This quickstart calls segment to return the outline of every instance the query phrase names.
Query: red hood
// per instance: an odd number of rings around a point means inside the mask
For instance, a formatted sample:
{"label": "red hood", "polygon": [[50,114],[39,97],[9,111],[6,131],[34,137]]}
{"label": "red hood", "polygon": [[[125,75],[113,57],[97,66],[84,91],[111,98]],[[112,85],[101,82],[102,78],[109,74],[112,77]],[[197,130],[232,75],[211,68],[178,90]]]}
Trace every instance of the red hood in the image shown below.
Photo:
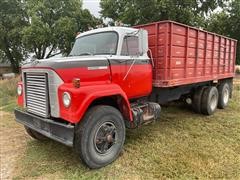
{"label": "red hood", "polygon": [[42,69],[42,68],[46,69],[51,69],[55,71],[65,83],[69,83],[72,82],[73,78],[80,78],[81,82],[82,85],[92,83],[96,84],[97,82],[101,84],[104,83],[109,82],[111,78],[110,77],[110,70],[109,63],[107,59],[107,58],[99,56],[85,56],[83,57],[73,57],[59,58],[49,59],[37,60],[29,63],[22,66],[22,69],[26,69],[33,68]]}

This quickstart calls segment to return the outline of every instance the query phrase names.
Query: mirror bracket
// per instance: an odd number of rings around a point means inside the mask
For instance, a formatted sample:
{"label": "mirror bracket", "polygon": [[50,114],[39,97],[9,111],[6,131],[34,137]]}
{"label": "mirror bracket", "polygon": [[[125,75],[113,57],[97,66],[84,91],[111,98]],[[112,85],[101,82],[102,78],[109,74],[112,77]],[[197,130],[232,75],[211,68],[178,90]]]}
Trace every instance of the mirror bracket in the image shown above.
{"label": "mirror bracket", "polygon": [[139,43],[138,41],[139,49],[139,54],[142,55],[146,54],[148,50],[148,35],[147,31],[143,29],[139,29],[139,33],[138,37]]}

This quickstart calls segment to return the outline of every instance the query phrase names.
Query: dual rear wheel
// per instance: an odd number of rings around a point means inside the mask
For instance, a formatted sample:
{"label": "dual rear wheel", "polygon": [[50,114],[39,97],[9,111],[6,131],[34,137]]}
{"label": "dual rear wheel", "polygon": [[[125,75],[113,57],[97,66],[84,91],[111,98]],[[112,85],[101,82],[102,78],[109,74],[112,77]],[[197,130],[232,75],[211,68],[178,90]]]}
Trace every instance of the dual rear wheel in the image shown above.
{"label": "dual rear wheel", "polygon": [[212,115],[215,111],[217,108],[224,109],[228,104],[231,92],[231,89],[229,83],[225,82],[223,83],[221,83],[218,87],[212,86],[202,86],[197,89],[193,95],[193,99],[192,106],[194,111],[198,113],[201,113],[207,115]]}
{"label": "dual rear wheel", "polygon": [[223,109],[227,106],[231,95],[231,88],[229,84],[230,83],[221,83],[218,87],[219,97],[218,104],[218,108]]}

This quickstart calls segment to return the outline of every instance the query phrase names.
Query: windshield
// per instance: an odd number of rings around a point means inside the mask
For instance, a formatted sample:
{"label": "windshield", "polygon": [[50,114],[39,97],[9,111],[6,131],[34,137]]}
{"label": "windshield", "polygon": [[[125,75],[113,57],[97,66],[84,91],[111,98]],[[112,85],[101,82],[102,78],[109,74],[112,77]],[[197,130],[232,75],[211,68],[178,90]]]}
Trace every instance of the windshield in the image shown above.
{"label": "windshield", "polygon": [[116,32],[101,32],[103,33],[98,33],[84,36],[77,38],[74,45],[72,50],[69,56],[73,56],[90,55],[103,55],[108,54],[115,55],[117,50],[117,46],[118,36]]}

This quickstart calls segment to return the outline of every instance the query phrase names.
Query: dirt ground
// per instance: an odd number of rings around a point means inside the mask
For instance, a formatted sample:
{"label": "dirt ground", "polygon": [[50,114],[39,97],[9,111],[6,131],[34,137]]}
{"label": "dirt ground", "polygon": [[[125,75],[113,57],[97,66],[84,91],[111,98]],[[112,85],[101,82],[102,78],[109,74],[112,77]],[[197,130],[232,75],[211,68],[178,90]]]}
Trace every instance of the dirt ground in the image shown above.
{"label": "dirt ground", "polygon": [[[14,117],[13,118],[14,115],[7,112],[1,111],[0,112],[0,162],[1,160],[0,165],[1,165],[0,170],[0,179],[3,180],[8,179],[12,179],[14,172],[15,168],[15,164],[20,157],[26,146],[27,139],[29,139],[30,138],[26,135],[24,130],[22,126],[18,124],[13,121]],[[8,123],[11,125],[6,125],[6,123]]]}

